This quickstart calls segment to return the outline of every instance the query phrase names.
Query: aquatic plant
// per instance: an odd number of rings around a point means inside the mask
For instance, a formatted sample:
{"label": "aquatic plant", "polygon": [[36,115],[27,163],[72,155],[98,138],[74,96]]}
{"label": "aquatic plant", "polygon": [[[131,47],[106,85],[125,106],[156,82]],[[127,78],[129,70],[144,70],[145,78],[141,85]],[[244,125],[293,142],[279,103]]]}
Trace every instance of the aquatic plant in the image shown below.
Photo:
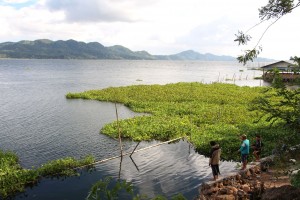
{"label": "aquatic plant", "polygon": [[[247,134],[249,139],[253,141],[257,133],[261,134],[265,144],[264,153],[269,154],[279,138],[289,136],[294,137],[296,133],[291,129],[282,126],[282,121],[278,120],[271,128],[269,122],[263,121],[257,121],[257,117],[261,114],[259,110],[250,110],[253,100],[257,98],[262,97],[265,90],[263,87],[241,87],[231,84],[213,83],[215,84],[205,84],[195,82],[191,83],[181,83],[161,85],[135,85],[123,87],[112,87],[100,90],[92,90],[79,93],[70,93],[65,96],[70,99],[74,98],[91,99],[95,100],[122,103],[134,111],[142,113],[149,113],[149,115],[135,117],[119,121],[120,128],[122,131],[122,137],[129,138],[136,141],[147,140],[168,140],[183,136],[187,137],[194,145],[197,150],[204,155],[208,155],[210,147],[209,140],[216,140],[222,147],[222,158],[228,160],[239,160],[239,154],[235,153],[240,144],[239,135],[243,134]],[[106,125],[101,129],[101,133],[114,137],[118,137],[117,125],[116,121]],[[292,140],[291,145],[297,141]]]}
{"label": "aquatic plant", "polygon": [[0,199],[13,195],[19,192],[23,192],[26,186],[33,185],[37,183],[39,179],[43,177],[72,176],[77,174],[75,168],[85,165],[91,164],[94,162],[94,158],[90,156],[85,157],[84,159],[78,160],[72,158],[68,158],[51,161],[43,165],[39,168],[25,169],[20,166],[18,157],[16,154],[9,151],[4,151],[0,150]]}

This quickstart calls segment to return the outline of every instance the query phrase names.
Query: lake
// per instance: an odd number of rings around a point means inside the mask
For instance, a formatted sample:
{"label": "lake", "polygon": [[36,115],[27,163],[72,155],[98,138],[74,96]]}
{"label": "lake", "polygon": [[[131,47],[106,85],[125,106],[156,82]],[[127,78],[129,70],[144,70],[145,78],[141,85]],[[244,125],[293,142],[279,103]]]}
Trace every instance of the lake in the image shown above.
{"label": "lake", "polygon": [[[219,82],[232,83],[242,86],[257,86],[268,85],[261,80],[255,80],[254,77],[261,76],[262,71],[256,70],[249,70],[249,67],[258,67],[262,63],[255,63],[250,66],[246,66],[233,62],[168,61],[140,61],[118,60],[62,60],[0,59],[0,149],[5,150],[11,150],[19,156],[22,167],[27,168],[40,165],[48,161],[69,156],[80,158],[91,154],[98,160],[108,158],[119,154],[119,144],[117,140],[99,134],[101,127],[105,124],[116,120],[115,107],[113,103],[84,100],[69,100],[64,97],[69,92],[81,92],[87,90],[138,84],[163,84],[181,82],[201,82],[206,83]],[[180,192],[189,199],[198,194],[198,188],[201,183],[211,178],[211,171],[205,157],[194,152],[187,142],[181,141],[175,143],[163,145],[133,154],[133,161],[127,157],[123,159],[120,172],[120,158],[96,165],[96,170],[91,173],[82,172],[82,176],[68,178],[63,181],[59,180],[43,179],[39,185],[26,191],[27,196],[25,199],[84,199],[93,183],[106,176],[119,177],[132,182],[136,191],[151,197],[158,194],[162,194],[169,197]],[[128,118],[143,114],[133,112],[123,105],[117,104],[120,119]],[[222,162],[221,167],[221,172],[226,173],[232,171],[236,163]],[[124,151],[132,151],[136,144],[131,141],[124,141]],[[158,143],[158,141],[140,143],[139,149]],[[24,195],[15,197],[24,199]]]}

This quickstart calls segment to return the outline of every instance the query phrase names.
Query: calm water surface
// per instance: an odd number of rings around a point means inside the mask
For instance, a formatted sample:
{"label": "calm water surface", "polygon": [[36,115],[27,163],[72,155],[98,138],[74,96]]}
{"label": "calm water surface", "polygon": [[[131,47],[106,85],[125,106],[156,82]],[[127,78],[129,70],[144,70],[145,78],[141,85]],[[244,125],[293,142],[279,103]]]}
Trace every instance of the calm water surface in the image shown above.
{"label": "calm water surface", "polygon": [[[95,101],[81,100],[66,100],[65,95],[69,92],[78,92],[115,86],[123,86],[137,84],[163,84],[181,82],[201,82],[205,83],[218,82],[234,83],[238,85],[258,86],[265,85],[262,81],[252,79],[261,75],[261,71],[249,70],[245,66],[232,62],[167,61],[129,61],[99,60],[0,60],[0,149],[15,151],[20,158],[21,165],[26,168],[37,166],[48,161],[69,156],[80,158],[88,154],[93,155],[97,160],[119,155],[118,141],[98,133],[104,124],[116,120],[114,104]],[[193,151],[186,142],[181,141],[174,144],[167,144],[134,154],[134,163],[128,158],[123,159],[120,172],[120,160],[116,159],[96,166],[96,171],[92,173],[85,173],[80,177],[68,178],[64,181],[50,180],[42,180],[40,184],[32,189],[27,190],[27,199],[84,199],[91,185],[105,176],[119,177],[132,181],[138,192],[152,196],[159,194],[163,194],[169,197],[180,192],[190,199],[198,193],[197,187],[204,181],[211,177],[210,170],[207,164],[207,159]],[[120,118],[128,118],[143,114],[135,113],[122,105],[117,105]],[[222,172],[230,172],[233,168],[234,163],[222,162],[221,166]],[[135,142],[127,141],[124,148],[127,152],[135,147]],[[150,143],[143,142],[139,148],[145,147],[157,143],[154,141]]]}

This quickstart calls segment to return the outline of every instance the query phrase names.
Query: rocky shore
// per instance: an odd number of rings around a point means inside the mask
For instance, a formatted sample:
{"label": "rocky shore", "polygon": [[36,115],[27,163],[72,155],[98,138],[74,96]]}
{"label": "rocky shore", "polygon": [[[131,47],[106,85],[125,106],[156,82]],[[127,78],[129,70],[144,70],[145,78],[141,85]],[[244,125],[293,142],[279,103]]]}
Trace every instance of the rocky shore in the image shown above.
{"label": "rocky shore", "polygon": [[294,187],[290,185],[290,179],[288,175],[280,174],[266,167],[266,163],[270,162],[270,158],[266,158],[260,162],[255,162],[248,165],[247,169],[241,171],[237,170],[235,173],[227,175],[226,177],[216,181],[212,181],[202,184],[199,190],[200,195],[195,199],[200,200],[242,200],[246,199],[253,200],[261,199],[268,200],[273,200],[277,199],[284,200],[300,199],[300,189]]}

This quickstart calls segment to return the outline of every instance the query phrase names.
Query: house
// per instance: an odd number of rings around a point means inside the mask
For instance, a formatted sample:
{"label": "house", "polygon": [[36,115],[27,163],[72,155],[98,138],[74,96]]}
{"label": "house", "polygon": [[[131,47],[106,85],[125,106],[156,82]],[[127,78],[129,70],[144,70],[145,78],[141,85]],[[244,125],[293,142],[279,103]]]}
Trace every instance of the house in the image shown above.
{"label": "house", "polygon": [[294,73],[294,68],[298,67],[297,66],[296,64],[281,60],[283,61],[280,61],[263,66],[261,68],[263,71],[263,79],[267,81],[272,81],[274,77],[273,69],[277,69],[281,72],[279,72],[284,82],[290,82],[300,78],[300,77],[299,73]]}
{"label": "house", "polygon": [[278,70],[288,72],[286,71],[291,71],[292,68],[296,66],[295,64],[285,61],[282,60],[280,61],[266,65],[261,67],[264,70],[262,71],[267,71],[277,68]]}

